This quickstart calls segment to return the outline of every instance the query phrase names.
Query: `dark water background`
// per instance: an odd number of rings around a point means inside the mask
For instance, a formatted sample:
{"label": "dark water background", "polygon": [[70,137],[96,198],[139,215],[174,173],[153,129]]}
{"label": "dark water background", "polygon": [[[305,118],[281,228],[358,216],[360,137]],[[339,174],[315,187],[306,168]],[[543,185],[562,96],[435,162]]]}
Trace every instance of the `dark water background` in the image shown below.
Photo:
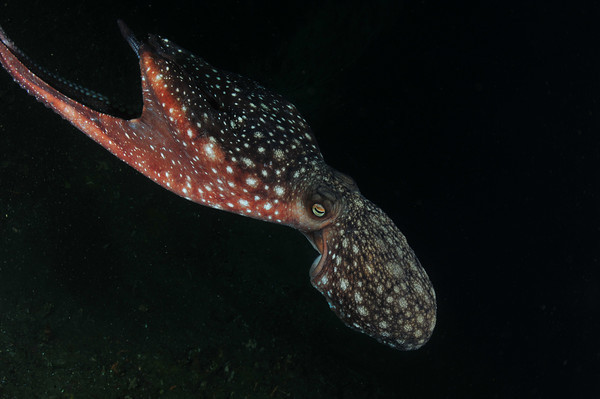
{"label": "dark water background", "polygon": [[139,175],[24,93],[4,72],[0,73],[0,398],[328,398],[557,397],[588,398],[600,395],[599,301],[600,34],[598,3],[561,6],[535,2],[504,2],[492,5],[446,2],[255,2],[230,1],[178,2],[80,2],[13,1],[0,3],[0,23],[14,42],[40,64],[69,79],[132,106],[140,103],[137,60],[120,36],[115,21],[122,17],[141,38],[145,32],[162,34],[217,66],[253,78],[295,103],[314,129],[327,163],[354,177],[364,195],[385,210],[407,237],[430,276],[438,295],[438,324],[431,341],[423,349],[409,353],[392,350],[344,327],[309,283],[308,270],[316,254],[299,232],[205,208],[178,198]]}

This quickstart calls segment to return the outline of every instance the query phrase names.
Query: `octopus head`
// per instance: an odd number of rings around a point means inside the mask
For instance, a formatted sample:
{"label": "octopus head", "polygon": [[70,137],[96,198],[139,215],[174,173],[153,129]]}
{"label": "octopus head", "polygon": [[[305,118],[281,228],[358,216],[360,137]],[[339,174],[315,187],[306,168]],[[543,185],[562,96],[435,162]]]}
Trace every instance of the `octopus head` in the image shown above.
{"label": "octopus head", "polygon": [[325,296],[331,308],[345,324],[354,329],[367,334],[380,342],[401,350],[417,349],[426,343],[432,334],[436,320],[436,306],[435,293],[428,277],[403,235],[388,216],[378,207],[362,196],[353,179],[330,168],[331,173],[318,179],[312,179],[299,198],[297,206],[300,222],[300,229],[319,252],[310,270],[312,285]]}

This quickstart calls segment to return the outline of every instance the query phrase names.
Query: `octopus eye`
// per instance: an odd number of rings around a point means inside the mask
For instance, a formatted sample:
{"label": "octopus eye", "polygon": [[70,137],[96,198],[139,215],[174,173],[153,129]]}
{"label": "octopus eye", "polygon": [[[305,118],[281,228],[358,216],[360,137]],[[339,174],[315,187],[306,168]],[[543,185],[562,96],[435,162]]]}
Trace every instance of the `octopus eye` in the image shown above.
{"label": "octopus eye", "polygon": [[314,203],[316,204],[313,204],[312,209],[313,214],[320,218],[324,216],[326,212],[324,206],[318,203]]}

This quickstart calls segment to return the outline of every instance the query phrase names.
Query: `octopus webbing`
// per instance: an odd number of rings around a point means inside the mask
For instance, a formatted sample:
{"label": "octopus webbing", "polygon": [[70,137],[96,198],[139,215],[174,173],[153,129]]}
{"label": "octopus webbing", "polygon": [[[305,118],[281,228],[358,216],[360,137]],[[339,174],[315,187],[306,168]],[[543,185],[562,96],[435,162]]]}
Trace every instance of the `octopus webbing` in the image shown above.
{"label": "octopus webbing", "polygon": [[436,320],[435,292],[427,275],[402,233],[381,209],[361,195],[356,183],[349,177],[326,164],[321,154],[314,134],[295,106],[253,81],[236,74],[216,69],[200,58],[165,38],[150,34],[145,42],[138,40],[122,21],[118,21],[121,32],[139,59],[143,96],[143,108],[140,116],[132,119],[121,118],[115,108],[105,97],[55,77],[29,61],[0,28],[0,62],[21,87],[120,159],[166,189],[199,204],[295,228],[304,234],[320,254],[310,267],[310,279],[313,286],[324,295],[330,307],[346,325],[394,348],[408,350],[419,348],[430,339]]}

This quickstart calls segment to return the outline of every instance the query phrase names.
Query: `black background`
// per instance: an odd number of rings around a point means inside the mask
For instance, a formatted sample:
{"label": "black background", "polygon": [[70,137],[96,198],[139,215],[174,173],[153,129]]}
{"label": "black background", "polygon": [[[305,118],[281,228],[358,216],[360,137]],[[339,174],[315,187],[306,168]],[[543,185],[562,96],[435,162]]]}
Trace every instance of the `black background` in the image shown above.
{"label": "black background", "polygon": [[[139,73],[134,55],[120,36],[115,21],[122,17],[140,38],[146,31],[167,37],[219,67],[253,78],[293,102],[311,124],[327,163],[355,178],[364,195],[384,209],[405,234],[431,278],[438,296],[438,323],[431,342],[417,352],[396,352],[341,326],[308,281],[307,272],[315,253],[300,235],[291,230],[203,208],[172,195],[133,171],[28,96],[4,72],[0,77],[0,246],[3,314],[25,298],[80,309],[106,324],[98,334],[133,336],[139,318],[129,315],[138,307],[131,286],[146,290],[156,323],[196,332],[195,340],[213,340],[226,352],[239,345],[236,340],[205,337],[231,334],[206,324],[187,326],[187,311],[207,305],[196,286],[204,284],[223,298],[231,314],[237,314],[267,352],[292,353],[298,373],[279,383],[293,397],[301,397],[314,386],[329,385],[331,397],[360,397],[348,380],[363,387],[364,397],[549,397],[565,393],[572,397],[592,397],[600,393],[598,332],[599,300],[599,173],[600,7],[596,3],[561,6],[538,1],[480,5],[450,2],[247,2],[235,1],[177,2],[54,2],[20,1],[0,4],[0,23],[14,42],[40,64],[75,82],[134,106],[139,105]],[[146,349],[191,346],[200,344],[160,334]],[[16,318],[5,318],[3,328],[15,328]],[[219,314],[219,303],[205,313]],[[266,355],[249,356],[248,365]],[[252,391],[237,393],[253,398]]]}

